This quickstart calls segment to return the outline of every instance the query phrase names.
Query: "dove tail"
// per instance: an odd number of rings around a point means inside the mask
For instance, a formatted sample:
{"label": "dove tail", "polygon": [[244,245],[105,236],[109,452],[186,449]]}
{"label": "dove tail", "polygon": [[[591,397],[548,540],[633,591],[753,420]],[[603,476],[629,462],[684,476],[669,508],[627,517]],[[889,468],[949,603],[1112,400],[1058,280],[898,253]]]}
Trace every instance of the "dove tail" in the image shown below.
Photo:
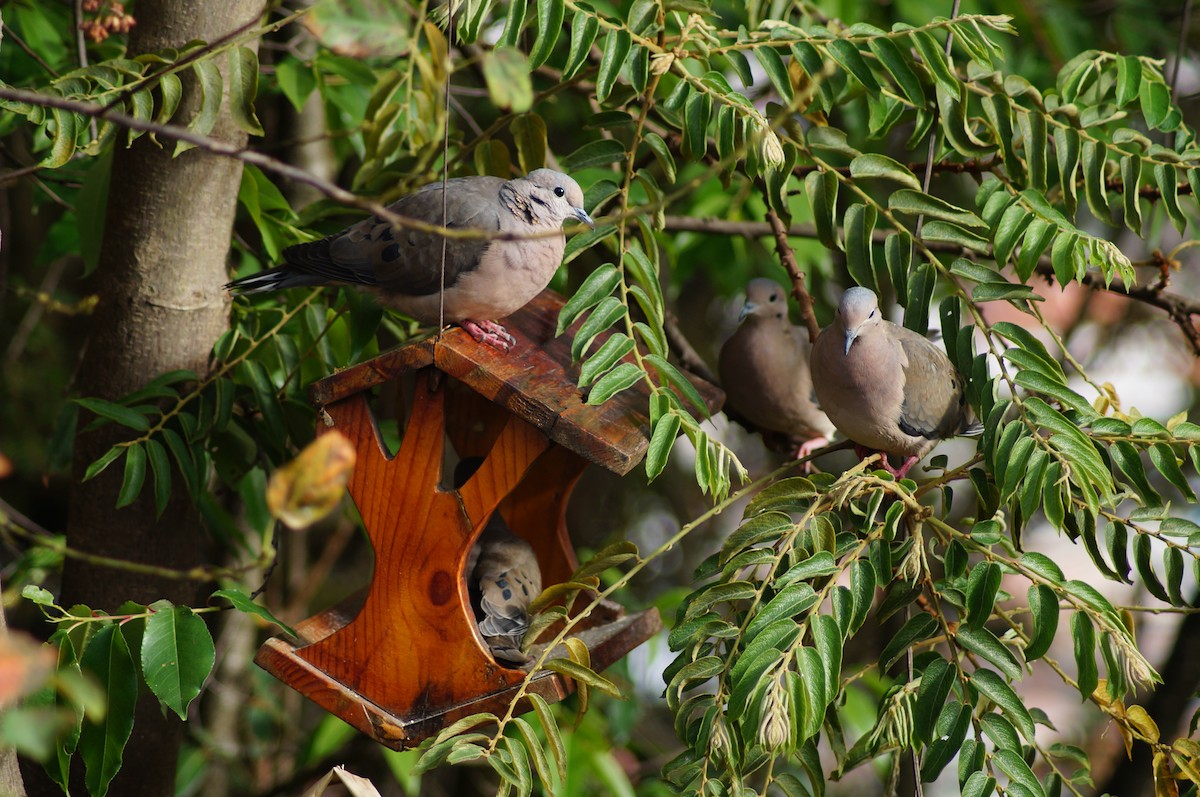
{"label": "dove tail", "polygon": [[322,284],[323,280],[313,275],[297,273],[286,266],[282,266],[255,274],[228,283],[223,287],[234,294],[251,294],[272,291],[301,286],[309,286]]}

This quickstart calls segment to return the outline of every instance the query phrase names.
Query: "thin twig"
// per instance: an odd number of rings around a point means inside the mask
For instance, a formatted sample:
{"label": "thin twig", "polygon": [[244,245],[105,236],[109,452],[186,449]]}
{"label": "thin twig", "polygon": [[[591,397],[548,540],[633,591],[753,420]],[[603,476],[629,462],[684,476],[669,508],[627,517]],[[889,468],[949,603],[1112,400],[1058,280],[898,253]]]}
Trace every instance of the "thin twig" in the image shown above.
{"label": "thin twig", "polygon": [[[249,163],[274,174],[312,187],[325,196],[341,204],[363,210],[399,228],[411,229],[451,238],[465,239],[524,240],[555,237],[563,234],[559,230],[531,233],[494,232],[472,228],[450,229],[397,214],[378,202],[364,198],[304,170],[257,151],[241,148],[233,144],[198,134],[178,125],[164,124],[139,119],[94,103],[74,100],[0,85],[0,98],[42,107],[57,108],[169,139],[188,143],[201,150]],[[7,175],[0,175],[1,184]]]}
{"label": "thin twig", "polygon": [[1186,48],[1187,39],[1189,32],[1191,12],[1193,4],[1192,0],[1185,0],[1178,44],[1176,55],[1172,69],[1170,98],[1172,107],[1178,105],[1179,77],[1180,68]]}
{"label": "thin twig", "polygon": [[664,330],[670,349],[675,352],[681,365],[685,370],[710,383],[717,384],[718,380],[681,330],[678,320],[674,313],[668,311],[664,318]]}
{"label": "thin twig", "polygon": [[807,329],[810,341],[815,341],[821,332],[815,316],[812,298],[807,289],[805,277],[798,265],[788,240],[788,230],[773,208],[768,207],[767,215],[774,237],[776,250],[792,281],[794,295],[798,302],[802,319]]}

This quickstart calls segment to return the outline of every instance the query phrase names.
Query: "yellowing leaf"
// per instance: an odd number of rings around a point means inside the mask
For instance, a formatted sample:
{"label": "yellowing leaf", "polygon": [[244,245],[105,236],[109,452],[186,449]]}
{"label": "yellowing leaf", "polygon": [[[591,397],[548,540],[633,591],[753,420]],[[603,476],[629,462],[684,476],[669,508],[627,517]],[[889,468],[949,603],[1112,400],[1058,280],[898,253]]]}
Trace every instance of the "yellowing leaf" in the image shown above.
{"label": "yellowing leaf", "polygon": [[293,530],[302,529],[325,517],[337,507],[345,491],[347,481],[356,461],[356,452],[349,440],[334,429],[321,435],[304,449],[295,459],[281,467],[273,474],[267,488],[267,504],[271,514]]}

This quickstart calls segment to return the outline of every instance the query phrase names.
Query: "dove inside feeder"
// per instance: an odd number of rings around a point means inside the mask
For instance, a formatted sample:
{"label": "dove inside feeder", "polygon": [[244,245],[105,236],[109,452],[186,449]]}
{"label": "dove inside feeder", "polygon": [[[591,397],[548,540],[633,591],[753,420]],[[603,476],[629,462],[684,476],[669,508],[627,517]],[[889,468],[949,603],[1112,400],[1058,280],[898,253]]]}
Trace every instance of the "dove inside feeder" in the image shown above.
{"label": "dove inside feeder", "polygon": [[[325,429],[337,429],[354,443],[358,460],[348,486],[375,552],[374,575],[365,597],[347,601],[296,625],[299,639],[268,639],[255,658],[259,665],[330,712],[389,747],[407,749],[463,717],[480,712],[503,713],[528,674],[512,658],[511,644],[472,607],[470,558],[482,558],[489,545],[486,528],[494,516],[535,555],[542,586],[564,582],[579,566],[564,523],[571,490],[590,462],[623,475],[640,463],[648,445],[647,392],[633,388],[598,406],[587,406],[576,385],[579,367],[571,363],[572,330],[557,338],[554,333],[562,298],[548,290],[504,322],[517,341],[518,358],[478,344],[460,329],[398,348],[318,382],[310,390]],[[627,615],[616,603],[603,602],[571,632],[589,648],[592,669],[603,670],[662,628],[655,609]],[[369,405],[371,389],[406,376],[415,376],[410,409],[397,453],[388,456]],[[574,690],[572,681],[549,670],[535,673],[528,690],[552,702]],[[712,411],[720,405],[721,393],[703,382],[697,385]],[[457,481],[441,473],[446,462],[469,462]],[[523,699],[518,712],[532,707]]]}

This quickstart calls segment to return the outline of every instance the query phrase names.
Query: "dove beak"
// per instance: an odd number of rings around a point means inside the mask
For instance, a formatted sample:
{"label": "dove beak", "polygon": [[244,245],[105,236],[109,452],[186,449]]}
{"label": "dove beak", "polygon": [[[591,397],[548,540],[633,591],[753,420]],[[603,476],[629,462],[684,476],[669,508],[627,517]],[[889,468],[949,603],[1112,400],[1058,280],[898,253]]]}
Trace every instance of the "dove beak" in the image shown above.
{"label": "dove beak", "polygon": [[844,354],[848,355],[853,344],[859,335],[859,328],[846,329],[845,335],[844,350]]}
{"label": "dove beak", "polygon": [[751,301],[747,301],[743,306],[738,317],[738,323],[741,323],[745,318],[756,310],[759,305]]}
{"label": "dove beak", "polygon": [[572,209],[576,219],[585,224],[591,229],[595,229],[595,223],[591,216],[582,207],[578,207]]}

